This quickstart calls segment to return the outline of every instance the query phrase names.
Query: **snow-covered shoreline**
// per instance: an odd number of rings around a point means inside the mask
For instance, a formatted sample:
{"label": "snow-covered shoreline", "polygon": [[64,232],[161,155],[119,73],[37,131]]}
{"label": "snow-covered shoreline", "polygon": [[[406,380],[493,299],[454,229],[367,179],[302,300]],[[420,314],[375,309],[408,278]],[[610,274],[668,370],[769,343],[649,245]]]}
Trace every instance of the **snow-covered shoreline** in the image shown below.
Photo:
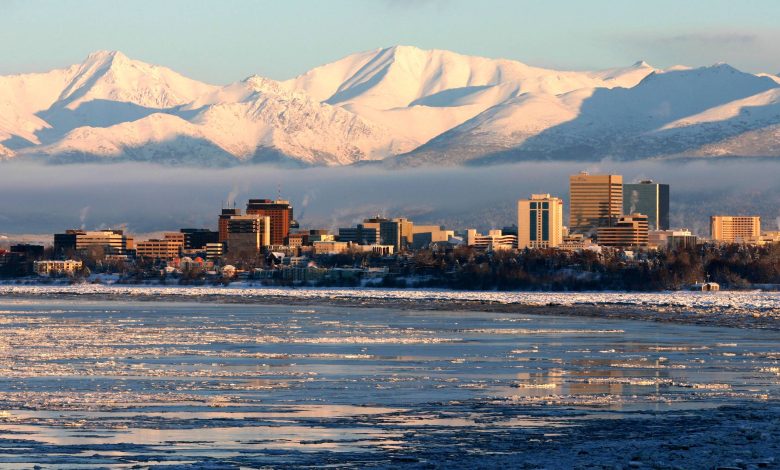
{"label": "snow-covered shoreline", "polygon": [[0,296],[85,296],[140,299],[159,298],[174,300],[195,300],[215,297],[231,301],[264,302],[276,302],[280,300],[301,301],[331,301],[368,303],[375,301],[390,305],[395,301],[407,303],[441,303],[490,304],[512,306],[621,306],[652,310],[681,309],[718,313],[780,317],[780,292],[730,292],[708,293],[682,291],[676,292],[641,293],[619,292],[534,292],[456,291],[433,289],[334,288],[293,288],[261,287],[244,284],[225,286],[137,286],[94,284],[73,285],[0,285]]}

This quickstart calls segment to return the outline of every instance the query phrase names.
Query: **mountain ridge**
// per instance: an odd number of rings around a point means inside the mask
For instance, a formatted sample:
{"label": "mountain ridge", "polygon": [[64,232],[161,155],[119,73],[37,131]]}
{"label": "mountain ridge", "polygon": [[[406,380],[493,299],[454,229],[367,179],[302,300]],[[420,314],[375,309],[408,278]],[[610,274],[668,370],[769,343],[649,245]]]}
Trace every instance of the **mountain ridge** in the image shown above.
{"label": "mountain ridge", "polygon": [[593,71],[560,71],[531,66],[518,61],[464,55],[445,50],[425,50],[410,46],[392,46],[357,53],[312,69],[292,79],[280,81],[254,75],[223,86],[196,81],[167,68],[132,59],[118,51],[95,51],[79,64],[42,73],[0,76],[0,159],[36,158],[52,162],[143,160],[164,163],[211,166],[270,161],[295,166],[339,166],[381,161],[385,166],[487,164],[531,159],[579,160],[741,156],[780,157],[780,147],[773,142],[780,127],[780,77],[768,74],[748,74],[725,64],[696,68],[681,66],[658,69],[641,60],[629,66]]}

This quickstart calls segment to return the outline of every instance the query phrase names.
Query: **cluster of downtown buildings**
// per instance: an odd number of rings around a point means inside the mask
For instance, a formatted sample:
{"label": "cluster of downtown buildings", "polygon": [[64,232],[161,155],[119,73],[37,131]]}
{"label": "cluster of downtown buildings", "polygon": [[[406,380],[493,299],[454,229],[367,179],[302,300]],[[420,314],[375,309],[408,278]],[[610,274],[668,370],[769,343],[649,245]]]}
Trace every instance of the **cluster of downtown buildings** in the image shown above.
{"label": "cluster of downtown buildings", "polygon": [[593,175],[583,172],[569,177],[569,226],[563,226],[564,200],[549,194],[534,194],[517,202],[516,225],[479,233],[475,228],[457,231],[434,225],[419,225],[406,218],[369,217],[356,226],[339,228],[336,233],[322,229],[301,230],[294,218],[292,205],[286,200],[250,199],[244,211],[235,207],[223,209],[215,219],[217,231],[207,228],[183,228],[178,232],[164,233],[162,237],[137,242],[121,230],[69,230],[54,235],[52,259],[43,260],[44,246],[16,245],[7,253],[0,253],[0,261],[16,255],[36,259],[35,270],[38,274],[71,273],[82,268],[81,260],[86,254],[105,262],[130,262],[137,260],[165,262],[177,269],[193,263],[211,269],[230,267],[241,262],[270,256],[277,261],[286,260],[287,264],[311,266],[311,259],[321,256],[348,253],[364,253],[380,257],[397,256],[423,249],[452,249],[459,245],[487,251],[537,249],[588,250],[617,249],[621,250],[672,249],[691,247],[703,242],[760,244],[780,242],[780,232],[762,232],[760,216],[711,215],[710,239],[701,238],[685,229],[670,229],[670,185],[647,181],[625,184],[621,175]]}

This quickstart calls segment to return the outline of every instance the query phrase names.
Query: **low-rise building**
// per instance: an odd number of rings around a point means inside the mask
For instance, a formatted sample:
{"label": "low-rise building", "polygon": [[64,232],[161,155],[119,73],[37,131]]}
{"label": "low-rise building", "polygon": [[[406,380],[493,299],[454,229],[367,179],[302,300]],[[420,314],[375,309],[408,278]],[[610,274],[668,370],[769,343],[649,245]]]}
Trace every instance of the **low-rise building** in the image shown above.
{"label": "low-rise building", "polygon": [[136,256],[141,258],[167,260],[171,260],[179,257],[181,253],[183,242],[178,240],[164,239],[152,239],[144,241],[138,242],[136,246]]}
{"label": "low-rise building", "polygon": [[70,260],[40,260],[34,262],[34,271],[40,276],[63,275],[73,276],[78,271],[82,269],[83,265],[82,261]]}
{"label": "low-rise building", "polygon": [[309,236],[308,232],[292,232],[288,234],[287,241],[287,245],[292,248],[297,248],[309,244]]}
{"label": "low-rise building", "polygon": [[217,259],[223,256],[224,252],[224,244],[220,242],[215,243],[207,243],[205,247],[206,251],[206,258],[211,260]]}
{"label": "low-rise building", "polygon": [[769,244],[780,243],[780,231],[766,231],[761,233],[761,235],[753,237],[750,237],[745,240],[745,243],[757,245],[764,245]]}
{"label": "low-rise building", "polygon": [[331,234],[328,230],[320,229],[310,229],[308,236],[308,241],[309,243],[329,241],[335,241],[335,235]]}
{"label": "low-rise building", "polygon": [[340,254],[348,252],[351,246],[351,243],[339,241],[316,241],[312,243],[314,253],[317,255],[329,255]]}
{"label": "low-rise building", "polygon": [[597,246],[591,238],[587,238],[584,234],[577,233],[573,234],[570,234],[563,236],[560,243],[557,248],[561,250],[572,251],[577,251],[587,249],[592,249]]}
{"label": "low-rise building", "polygon": [[488,234],[480,234],[474,229],[467,229],[464,237],[466,245],[479,249],[483,249],[488,251],[509,250],[517,247],[517,236],[513,235],[506,235],[499,229],[489,230]]}
{"label": "low-rise building", "polygon": [[412,249],[420,249],[425,248],[434,243],[446,243],[450,238],[454,236],[454,231],[445,229],[444,227],[435,225],[413,225],[413,236]]}
{"label": "low-rise building", "polygon": [[10,246],[10,252],[14,253],[18,253],[22,255],[29,261],[40,259],[44,256],[44,251],[45,249],[43,245],[29,244],[18,244]]}
{"label": "low-rise building", "polygon": [[606,227],[599,227],[597,230],[597,243],[601,246],[620,248],[632,248],[647,247],[649,243],[648,236],[648,216],[636,213],[628,216],[620,217],[614,225]]}
{"label": "low-rise building", "polygon": [[394,246],[390,245],[382,245],[378,244],[366,245],[355,245],[351,245],[351,249],[357,250],[364,253],[371,253],[378,256],[389,256],[394,254]]}
{"label": "low-rise building", "polygon": [[696,247],[699,239],[687,229],[681,229],[679,230],[655,230],[649,231],[648,238],[648,242],[649,246],[662,250],[668,249],[673,250],[687,249]]}
{"label": "low-rise building", "polygon": [[369,245],[379,243],[380,239],[380,232],[379,223],[366,222],[366,223],[359,224],[355,227],[339,228],[338,233],[338,241],[350,242],[362,245]]}

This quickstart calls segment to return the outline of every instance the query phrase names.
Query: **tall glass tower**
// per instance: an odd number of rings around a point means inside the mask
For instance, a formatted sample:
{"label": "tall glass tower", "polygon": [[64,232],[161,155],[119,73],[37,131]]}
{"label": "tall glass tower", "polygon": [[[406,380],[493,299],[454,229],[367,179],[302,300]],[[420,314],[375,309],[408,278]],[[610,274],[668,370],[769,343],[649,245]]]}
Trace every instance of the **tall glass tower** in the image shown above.
{"label": "tall glass tower", "polygon": [[669,217],[670,195],[669,185],[646,180],[639,183],[634,183],[624,184],[623,191],[623,213],[626,215],[637,213],[643,214],[648,216],[648,224],[650,230],[668,230],[670,226]]}

